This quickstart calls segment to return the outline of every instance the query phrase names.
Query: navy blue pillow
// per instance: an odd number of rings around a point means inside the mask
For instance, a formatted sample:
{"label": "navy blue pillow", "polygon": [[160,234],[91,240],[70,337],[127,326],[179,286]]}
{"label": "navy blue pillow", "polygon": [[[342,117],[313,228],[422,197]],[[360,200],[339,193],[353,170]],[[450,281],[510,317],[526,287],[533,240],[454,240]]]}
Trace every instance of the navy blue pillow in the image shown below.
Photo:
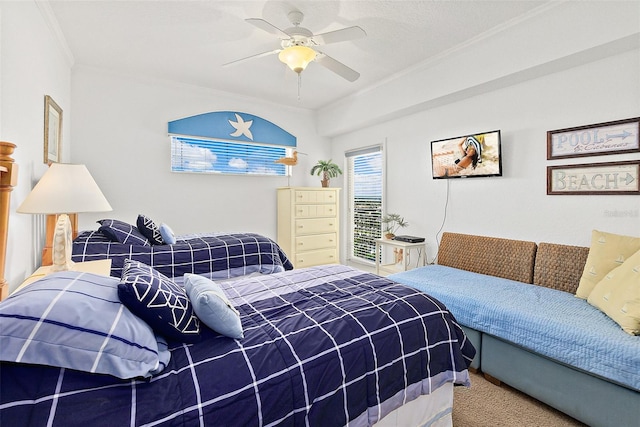
{"label": "navy blue pillow", "polygon": [[149,240],[134,226],[130,224],[117,220],[111,219],[105,219],[97,221],[101,226],[98,230],[104,235],[112,241],[132,245],[136,245],[149,246],[150,244]]}
{"label": "navy blue pillow", "polygon": [[199,320],[193,311],[192,305],[184,289],[168,278],[151,267],[140,262],[127,259],[124,263],[123,273],[118,288],[118,295],[122,303],[132,312],[146,322],[157,333],[168,339],[189,343],[200,341],[200,324]]}
{"label": "navy blue pillow", "polygon": [[139,214],[137,220],[137,227],[140,232],[150,241],[152,245],[161,245],[165,243],[161,234],[158,226],[148,217],[142,214]]}

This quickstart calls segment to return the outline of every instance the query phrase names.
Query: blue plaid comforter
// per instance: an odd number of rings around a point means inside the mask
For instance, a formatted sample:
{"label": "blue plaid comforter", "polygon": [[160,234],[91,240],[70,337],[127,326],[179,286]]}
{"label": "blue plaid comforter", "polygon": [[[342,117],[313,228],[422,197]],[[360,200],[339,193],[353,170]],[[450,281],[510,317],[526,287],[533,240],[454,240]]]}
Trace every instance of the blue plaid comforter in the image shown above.
{"label": "blue plaid comforter", "polygon": [[125,259],[132,259],[153,267],[168,277],[182,277],[185,273],[202,274],[209,273],[208,277],[215,279],[223,279],[256,273],[270,274],[292,269],[293,265],[276,242],[262,235],[250,233],[235,233],[231,234],[211,233],[195,234],[179,236],[175,244],[146,246],[123,244],[111,241],[98,231],[83,231],[74,239],[72,249],[72,260],[76,262],[90,261],[108,258],[112,259],[111,276],[120,277]]}
{"label": "blue plaid comforter", "polygon": [[237,340],[224,337],[204,328],[202,341],[196,344],[171,343],[171,361],[166,369],[149,380],[120,380],[112,377],[50,367],[3,363],[1,367],[0,388],[0,426],[146,426],[157,425],[204,426],[368,426],[403,404],[425,394],[429,394],[444,383],[469,384],[467,367],[476,352],[454,318],[440,302],[420,291],[346,266],[333,265],[316,267],[220,283],[240,314],[246,338]]}

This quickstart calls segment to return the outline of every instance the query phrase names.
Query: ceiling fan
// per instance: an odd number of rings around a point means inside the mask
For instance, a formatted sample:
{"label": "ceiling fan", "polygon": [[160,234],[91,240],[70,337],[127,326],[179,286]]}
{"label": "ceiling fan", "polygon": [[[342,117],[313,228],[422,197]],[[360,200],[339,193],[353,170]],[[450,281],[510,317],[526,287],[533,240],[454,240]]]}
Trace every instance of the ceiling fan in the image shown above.
{"label": "ceiling fan", "polygon": [[294,10],[288,13],[288,17],[293,27],[283,30],[261,18],[250,18],[245,21],[281,39],[280,44],[281,48],[261,53],[230,62],[222,66],[234,65],[249,60],[271,55],[277,53],[280,60],[286,64],[295,72],[299,74],[305,69],[309,62],[314,61],[349,81],[353,82],[359,78],[360,74],[351,68],[320,51],[316,47],[332,43],[351,40],[366,36],[366,32],[358,26],[354,26],[319,34],[315,34],[300,25],[305,15],[301,11]]}

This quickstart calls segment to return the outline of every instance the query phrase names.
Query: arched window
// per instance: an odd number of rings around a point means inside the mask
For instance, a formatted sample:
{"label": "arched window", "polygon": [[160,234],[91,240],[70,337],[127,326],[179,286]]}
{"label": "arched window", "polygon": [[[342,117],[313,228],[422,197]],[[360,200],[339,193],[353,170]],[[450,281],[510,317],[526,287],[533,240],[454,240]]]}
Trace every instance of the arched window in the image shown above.
{"label": "arched window", "polygon": [[291,167],[274,161],[278,159],[291,156],[297,142],[296,138],[276,125],[259,117],[245,113],[224,111],[207,113],[170,122],[168,126],[171,143],[171,171],[177,172],[211,173],[226,174],[291,176]]}

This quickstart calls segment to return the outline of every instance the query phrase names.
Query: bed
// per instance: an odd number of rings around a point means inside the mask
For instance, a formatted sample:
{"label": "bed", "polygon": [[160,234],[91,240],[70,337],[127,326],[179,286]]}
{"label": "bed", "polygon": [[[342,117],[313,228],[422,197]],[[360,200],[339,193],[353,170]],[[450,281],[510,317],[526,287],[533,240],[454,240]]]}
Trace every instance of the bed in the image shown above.
{"label": "bed", "polygon": [[[24,350],[26,340],[38,341],[38,333],[29,324],[71,328],[76,338],[87,331],[97,328],[84,322],[104,321],[109,332],[100,334],[102,350],[106,336],[119,336],[110,324],[107,312],[122,308],[116,292],[121,279],[76,272],[54,273],[19,291],[0,304],[2,372],[0,379],[0,425],[24,426],[117,425],[222,425],[263,426],[274,425],[343,426],[396,425],[399,407],[415,403],[409,415],[420,414],[421,419],[408,425],[449,425],[453,384],[470,385],[467,368],[476,352],[455,319],[440,302],[420,291],[343,265],[329,265],[243,278],[217,283],[241,319],[243,339],[231,339],[201,324],[199,341],[188,344],[153,334],[145,340],[120,338],[119,342],[140,343],[154,357],[148,358],[140,372],[114,367],[116,358],[109,362],[85,360],[90,374],[58,360],[57,366],[46,366],[43,357],[54,358],[45,347]],[[16,343],[7,338],[14,328],[27,328],[19,351],[10,350]],[[83,305],[94,311],[97,303],[110,306],[99,316],[81,315]],[[422,415],[422,400],[432,397],[437,403]],[[76,315],[70,323],[54,317],[56,310],[66,316]],[[185,275],[187,280],[208,281],[203,276]],[[22,351],[21,363],[7,361]],[[56,333],[40,331],[49,338]],[[65,297],[73,298],[65,308]],[[128,263],[122,280],[128,276]],[[101,374],[100,364],[107,366]]]}
{"label": "bed", "polygon": [[159,237],[154,242],[152,225],[144,235],[140,230],[144,230],[140,221],[141,214],[137,222],[140,227],[117,220],[109,219],[99,221],[101,227],[97,230],[80,232],[72,243],[72,261],[77,262],[111,259],[111,276],[120,277],[125,259],[134,259],[153,267],[166,276],[181,278],[185,273],[206,274],[213,279],[224,279],[257,273],[268,274],[292,269],[293,265],[276,242],[269,238],[255,233],[208,233],[192,234],[175,237],[169,244]]}

